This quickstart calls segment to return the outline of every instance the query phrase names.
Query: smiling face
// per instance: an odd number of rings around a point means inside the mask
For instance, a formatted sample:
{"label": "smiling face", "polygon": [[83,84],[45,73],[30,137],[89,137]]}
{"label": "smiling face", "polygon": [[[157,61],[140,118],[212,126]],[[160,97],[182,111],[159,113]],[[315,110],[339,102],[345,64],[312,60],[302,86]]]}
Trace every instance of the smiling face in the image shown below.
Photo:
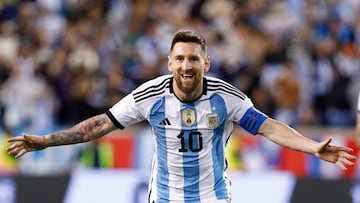
{"label": "smiling face", "polygon": [[175,94],[180,100],[185,101],[193,101],[198,98],[202,94],[203,86],[203,79],[204,73],[208,71],[210,67],[210,63],[209,56],[205,52],[205,50],[201,48],[200,44],[193,42],[176,42],[173,47],[169,57],[168,58],[168,68],[172,73],[174,78],[173,87]]}

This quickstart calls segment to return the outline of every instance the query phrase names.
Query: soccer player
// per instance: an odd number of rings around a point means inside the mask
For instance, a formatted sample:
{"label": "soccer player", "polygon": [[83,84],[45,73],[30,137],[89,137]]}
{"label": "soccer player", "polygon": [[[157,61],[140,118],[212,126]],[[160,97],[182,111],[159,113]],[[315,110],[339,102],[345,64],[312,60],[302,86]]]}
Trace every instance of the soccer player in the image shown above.
{"label": "soccer player", "polygon": [[347,166],[352,166],[355,158],[351,153],[351,148],[330,145],[331,137],[319,143],[301,135],[297,131],[285,124],[269,117],[255,108],[250,99],[242,92],[226,82],[216,78],[204,75],[210,68],[210,58],[207,53],[207,48],[205,40],[201,35],[189,30],[179,30],[173,38],[168,59],[168,69],[173,74],[160,76],[141,85],[126,96],[104,113],[85,120],[66,130],[49,134],[42,136],[26,134],[8,139],[14,143],[7,148],[7,152],[18,158],[31,151],[44,149],[48,147],[86,142],[99,138],[118,128],[122,129],[134,123],[146,120],[151,125],[154,144],[154,156],[152,166],[152,174],[149,186],[149,203],[176,202],[198,202],[225,203],[231,201],[230,186],[230,181],[226,173],[227,164],[225,156],[225,148],[233,129],[233,124],[239,125],[253,135],[260,135],[282,146],[314,155],[322,160],[336,164],[341,169],[346,170]]}

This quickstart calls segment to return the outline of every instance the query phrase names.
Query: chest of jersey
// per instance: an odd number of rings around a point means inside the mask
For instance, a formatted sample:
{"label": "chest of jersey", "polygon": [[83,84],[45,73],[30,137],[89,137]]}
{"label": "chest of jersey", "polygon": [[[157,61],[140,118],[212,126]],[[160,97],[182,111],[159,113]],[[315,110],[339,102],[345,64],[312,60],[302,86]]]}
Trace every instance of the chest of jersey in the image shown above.
{"label": "chest of jersey", "polygon": [[164,97],[157,101],[151,110],[149,121],[153,127],[154,135],[158,141],[157,143],[160,147],[174,152],[175,153],[196,153],[201,151],[209,145],[213,143],[215,138],[221,139],[223,134],[227,115],[226,105],[221,97],[217,95],[213,95],[212,97],[192,103],[184,103],[173,97]]}

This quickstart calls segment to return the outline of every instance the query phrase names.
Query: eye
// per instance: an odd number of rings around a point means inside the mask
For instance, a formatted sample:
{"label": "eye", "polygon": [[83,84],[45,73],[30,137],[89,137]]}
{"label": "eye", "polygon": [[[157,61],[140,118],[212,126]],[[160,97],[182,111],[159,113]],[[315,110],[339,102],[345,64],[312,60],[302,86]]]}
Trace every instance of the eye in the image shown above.
{"label": "eye", "polygon": [[175,59],[175,61],[180,62],[182,62],[184,59],[184,57],[180,56],[176,56]]}
{"label": "eye", "polygon": [[191,57],[190,60],[192,62],[196,62],[200,60],[199,57],[193,56],[195,57]]}

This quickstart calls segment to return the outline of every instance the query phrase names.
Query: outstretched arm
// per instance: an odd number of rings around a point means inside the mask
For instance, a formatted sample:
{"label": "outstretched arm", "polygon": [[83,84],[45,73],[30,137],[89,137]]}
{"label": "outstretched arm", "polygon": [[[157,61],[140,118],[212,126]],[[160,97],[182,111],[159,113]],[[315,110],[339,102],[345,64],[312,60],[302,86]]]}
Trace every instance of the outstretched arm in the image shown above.
{"label": "outstretched arm", "polygon": [[71,128],[66,130],[57,132],[43,136],[31,135],[24,134],[21,136],[13,137],[8,139],[8,142],[12,142],[13,144],[7,148],[7,152],[12,155],[15,155],[15,158],[18,158],[31,151],[41,150],[51,146],[55,146],[73,144],[87,142],[101,137],[116,129],[116,127],[106,114],[101,114],[83,121],[77,124]]}
{"label": "outstretched arm", "polygon": [[264,136],[270,140],[280,145],[299,151],[307,153],[312,154],[321,159],[328,162],[335,163],[340,169],[346,170],[346,166],[350,166],[354,165],[355,156],[350,154],[353,150],[347,147],[331,146],[330,143],[332,139],[329,138],[321,142],[317,142],[302,135],[295,130],[282,122],[269,118],[264,121],[264,122],[260,127],[258,133]]}

